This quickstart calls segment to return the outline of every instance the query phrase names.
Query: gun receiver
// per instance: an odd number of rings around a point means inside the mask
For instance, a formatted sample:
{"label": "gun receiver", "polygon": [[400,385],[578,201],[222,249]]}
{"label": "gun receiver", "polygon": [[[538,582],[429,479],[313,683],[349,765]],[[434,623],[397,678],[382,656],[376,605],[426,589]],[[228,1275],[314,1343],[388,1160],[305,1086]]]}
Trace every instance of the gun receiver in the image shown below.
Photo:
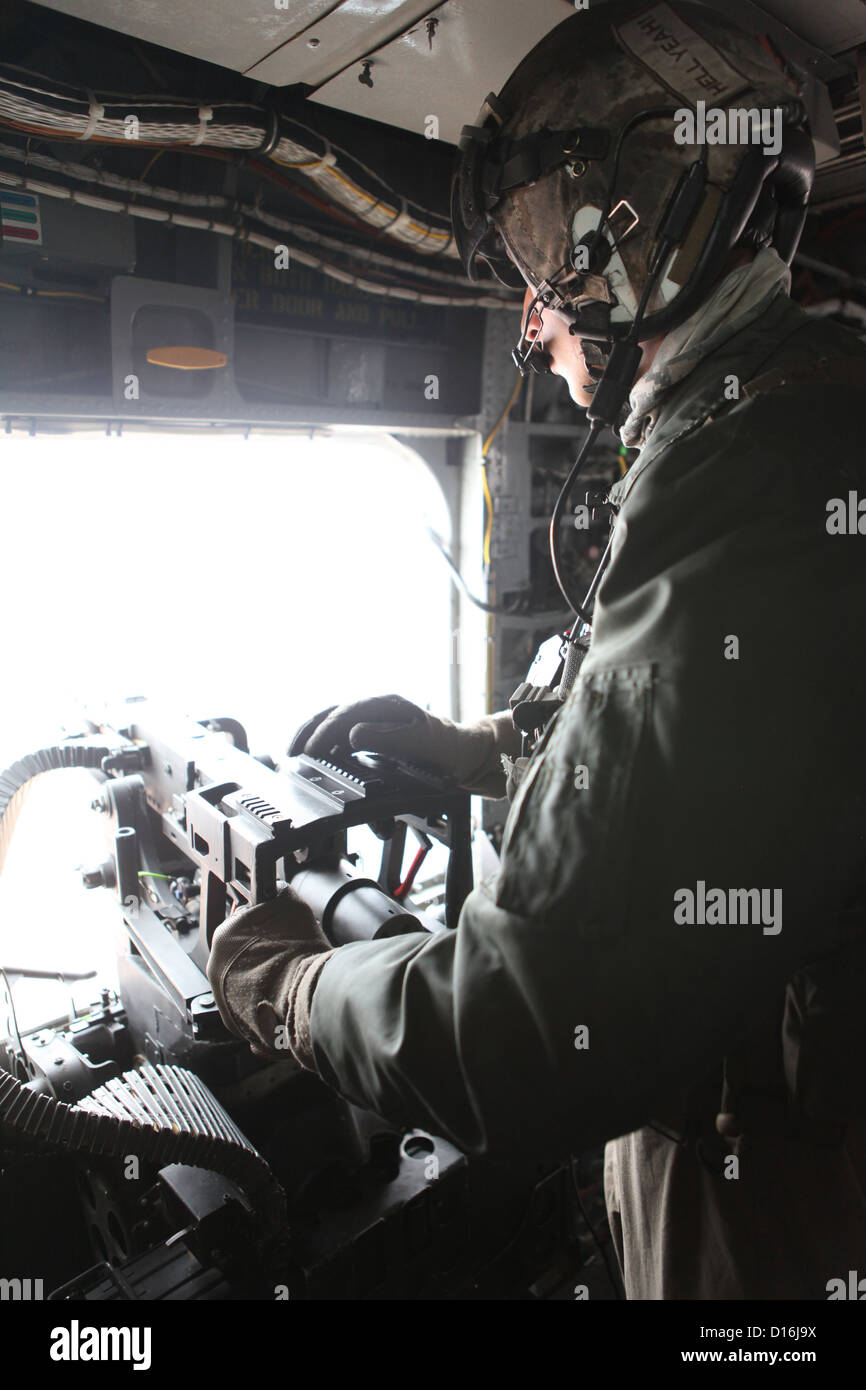
{"label": "gun receiver", "polygon": [[[303,755],[288,758],[279,771],[250,755],[244,730],[235,720],[196,721],[162,713],[143,701],[126,707],[122,720],[90,723],[86,743],[97,737],[111,749],[100,765],[105,780],[97,807],[111,816],[113,858],[92,880],[117,889],[135,955],[140,955],[197,1037],[210,1031],[199,1000],[211,998],[205,970],[213,933],[236,906],[274,898],[280,881],[288,881],[313,909],[333,945],[414,931],[436,931],[455,926],[472,881],[468,794],[434,773],[370,754],[353,755],[342,767]],[[407,830],[412,829],[425,845],[435,839],[449,848],[445,888],[445,924],[410,906],[399,890]],[[377,879],[355,875],[346,837],[349,829],[369,825],[384,844]]]}

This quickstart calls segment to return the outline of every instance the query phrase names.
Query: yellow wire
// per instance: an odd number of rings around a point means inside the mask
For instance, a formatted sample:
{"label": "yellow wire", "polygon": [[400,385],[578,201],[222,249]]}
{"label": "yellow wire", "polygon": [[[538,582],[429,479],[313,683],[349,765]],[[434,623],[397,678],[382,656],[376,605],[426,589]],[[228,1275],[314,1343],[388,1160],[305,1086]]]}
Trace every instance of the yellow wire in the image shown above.
{"label": "yellow wire", "polygon": [[[398,214],[396,210],[369,195],[339,170],[333,167],[326,166],[325,172],[336,179],[371,205],[374,206],[378,205],[382,207],[383,212],[394,213],[395,218]],[[445,239],[450,235],[446,233],[437,233],[431,229],[433,235]],[[414,230],[424,231],[428,229],[418,227],[416,223],[407,224]]]}
{"label": "yellow wire", "polygon": [[[82,292],[62,291],[51,291],[38,289],[33,292],[40,297],[63,297],[88,300],[103,303],[106,297],[86,294]],[[0,281],[0,288],[20,292],[25,288],[18,284]]]}
{"label": "yellow wire", "polygon": [[498,431],[507,417],[519,394],[523,383],[523,375],[518,375],[513,389],[506,404],[482,447],[481,453],[482,459],[482,479],[486,508],[486,519],[483,546],[483,561],[485,566],[489,566],[491,541],[493,506],[488,480],[485,460],[489,449]]}
{"label": "yellow wire", "polygon": [[55,297],[79,299],[102,303],[106,302],[107,296],[100,296],[87,294],[82,292],[37,290],[36,294],[41,297]]}
{"label": "yellow wire", "polygon": [[482,457],[486,458],[487,453],[494,438],[514,404],[518,396],[523,383],[523,377],[519,374],[513,389],[506,404],[482,447]]}
{"label": "yellow wire", "polygon": [[[322,174],[327,174],[329,178],[335,178],[372,207],[381,207],[384,213],[392,214],[396,219],[396,210],[376,197],[372,197],[344,174],[325,163],[322,167]],[[443,243],[450,239],[450,232],[437,232],[431,227],[421,227],[416,222],[410,221],[406,224],[410,231],[423,233],[425,239],[431,238]],[[301,170],[312,167],[316,164],[321,164],[321,160],[310,160],[305,164],[289,164],[284,160],[276,160],[271,156],[275,164],[281,164],[287,170]]]}
{"label": "yellow wire", "polygon": [[158,159],[165,151],[162,149],[158,149],[152,156],[139,176],[139,181],[143,181],[152,168],[155,163]]}
{"label": "yellow wire", "polygon": [[482,480],[485,502],[485,526],[483,542],[483,562],[486,567],[490,565],[490,553],[493,505],[487,475],[486,465],[482,460]]}
{"label": "yellow wire", "polygon": [[272,155],[270,160],[281,167],[302,169],[321,165],[322,162],[319,158],[301,162],[291,162],[278,159]]}

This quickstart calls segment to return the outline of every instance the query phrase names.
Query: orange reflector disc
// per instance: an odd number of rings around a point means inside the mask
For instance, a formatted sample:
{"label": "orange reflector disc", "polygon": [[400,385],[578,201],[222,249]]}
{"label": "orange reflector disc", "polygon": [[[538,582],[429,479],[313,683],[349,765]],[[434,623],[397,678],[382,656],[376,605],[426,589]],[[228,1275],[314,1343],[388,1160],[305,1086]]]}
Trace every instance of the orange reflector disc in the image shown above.
{"label": "orange reflector disc", "polygon": [[167,346],[148,349],[146,355],[147,361],[152,364],[180,370],[206,370],[224,367],[227,361],[226,354],[217,351],[199,347],[185,346]]}

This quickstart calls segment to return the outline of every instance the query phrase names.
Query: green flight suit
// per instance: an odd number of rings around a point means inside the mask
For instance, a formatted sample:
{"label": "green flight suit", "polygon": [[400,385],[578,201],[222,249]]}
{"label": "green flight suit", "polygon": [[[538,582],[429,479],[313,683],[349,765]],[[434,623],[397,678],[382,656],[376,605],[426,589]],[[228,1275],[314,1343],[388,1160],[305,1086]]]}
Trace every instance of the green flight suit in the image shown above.
{"label": "green flight suit", "polygon": [[[469,894],[456,932],[347,945],[325,964],[313,998],[310,1032],[318,1070],[341,1093],[385,1116],[446,1136],[467,1152],[551,1158],[625,1136],[609,1148],[608,1198],[631,1297],[817,1297],[856,1245],[866,1252],[866,1196],[853,1180],[846,1220],[854,1237],[799,1248],[800,1271],[786,1283],[772,1245],[787,1218],[781,1211],[764,1222],[771,1253],[756,1273],[743,1273],[724,1230],[728,1191],[754,1215],[768,1187],[766,1172],[750,1188],[748,1146],[742,1149],[739,1178],[729,1181],[647,1125],[677,1134],[696,1106],[711,1130],[720,1102],[721,1063],[772,1017],[781,1023],[786,984],[799,969],[848,941],[840,914],[865,873],[866,535],[828,532],[828,503],[865,488],[863,390],[840,374],[811,382],[802,373],[841,355],[862,373],[866,347],[836,324],[811,318],[781,294],[759,319],[698,365],[667,399],[636,463],[611,494],[618,506],[611,563],[599,592],[592,644],[574,688],[527,768],[508,818],[499,874]],[[736,922],[683,920],[685,889],[700,901],[715,888],[727,903],[761,900],[768,910]],[[836,1142],[811,1164],[810,1181],[838,1182],[838,1165],[851,1163],[844,1143]],[[689,1235],[678,1266],[680,1231],[697,1226],[701,1181],[714,1188],[714,1225]],[[687,1174],[684,1216],[669,1188],[674,1162]],[[667,1235],[652,1224],[663,1195]],[[785,1138],[786,1153],[815,1141]]]}

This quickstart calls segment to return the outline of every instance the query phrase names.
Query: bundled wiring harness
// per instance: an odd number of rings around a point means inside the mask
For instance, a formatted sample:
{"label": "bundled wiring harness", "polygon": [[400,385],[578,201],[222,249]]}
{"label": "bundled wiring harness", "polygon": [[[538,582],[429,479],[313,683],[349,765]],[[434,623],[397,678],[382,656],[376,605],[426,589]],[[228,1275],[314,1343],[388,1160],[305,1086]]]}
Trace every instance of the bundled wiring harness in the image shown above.
{"label": "bundled wiring harness", "polygon": [[[67,87],[16,67],[0,64],[0,124],[26,138],[26,145],[0,144],[0,160],[24,166],[23,174],[0,168],[0,186],[73,202],[81,206],[247,241],[271,252],[284,244],[296,262],[369,294],[438,306],[515,308],[515,297],[493,286],[480,293],[461,275],[448,221],[396,193],[384,179],[352,155],[298,121],[256,104],[223,101],[193,102],[183,98],[104,94]],[[376,248],[322,233],[262,207],[259,195],[253,204],[154,184],[73,160],[63,160],[30,148],[33,136],[53,140],[155,150],[147,170],[164,151],[175,150],[242,162],[254,173],[306,199],[352,233],[386,239]],[[388,240],[422,258],[420,263],[387,252]],[[46,168],[64,181],[48,181],[31,173]],[[346,258],[346,266],[318,253],[322,248]],[[324,194],[327,201],[315,197],[307,184]]]}
{"label": "bundled wiring harness", "polygon": [[[6,65],[0,65],[0,120],[18,130],[49,137],[118,144],[129,148],[131,142],[144,146],[232,150],[256,155],[300,172],[361,221],[420,252],[458,258],[446,220],[398,195],[352,156],[301,124],[256,104],[220,101],[194,102],[184,98],[86,93]],[[350,161],[381,186],[385,197],[375,195],[346,169]],[[288,122],[298,128],[300,139],[283,133]]]}

